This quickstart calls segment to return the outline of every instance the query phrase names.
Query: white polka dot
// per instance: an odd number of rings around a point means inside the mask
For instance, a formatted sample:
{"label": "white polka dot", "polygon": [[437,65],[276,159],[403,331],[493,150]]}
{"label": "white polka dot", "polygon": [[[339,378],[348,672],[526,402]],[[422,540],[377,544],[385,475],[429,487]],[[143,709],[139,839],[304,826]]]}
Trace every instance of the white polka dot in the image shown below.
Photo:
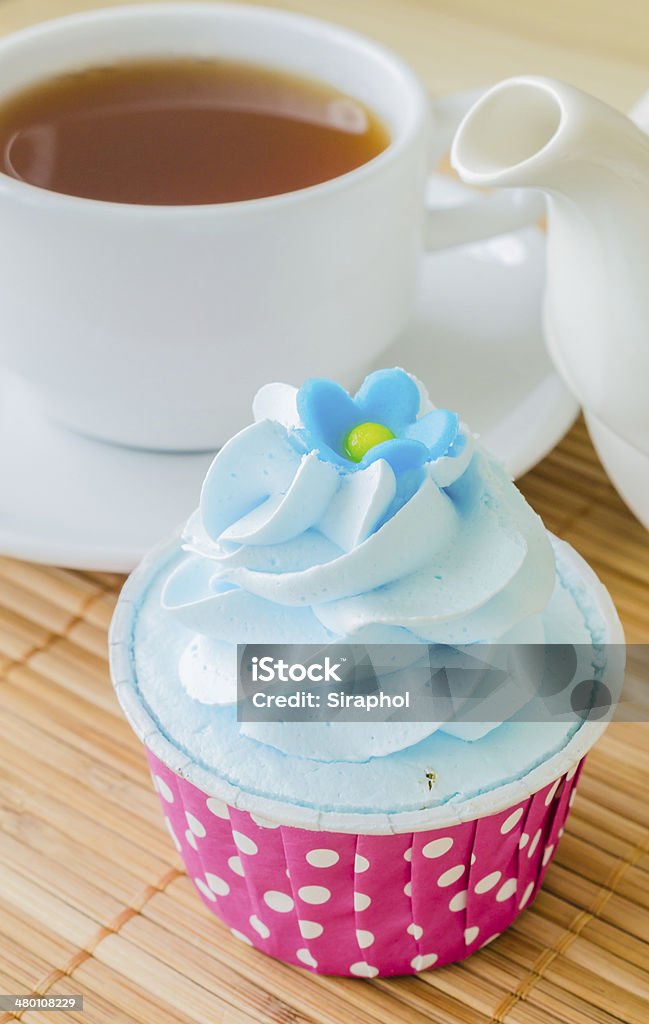
{"label": "white polka dot", "polygon": [[408,862],[412,861],[412,856],[413,852],[412,847],[410,847],[404,851],[403,858]]}
{"label": "white polka dot", "polygon": [[312,955],[309,950],[305,948],[301,948],[296,951],[297,958],[304,964],[313,968],[317,968],[318,963]]}
{"label": "white polka dot", "polygon": [[530,838],[528,833],[523,832],[520,837],[518,845],[520,850],[522,850],[526,847],[528,843]]}
{"label": "white polka dot", "polygon": [[422,971],[434,965],[438,958],[437,954],[431,953],[432,954],[427,954],[415,956],[411,961],[411,967],[417,971]]}
{"label": "white polka dot", "polygon": [[577,771],[579,766],[579,761],[566,773],[565,777],[566,781],[571,781],[575,775]]}
{"label": "white polka dot", "polygon": [[571,809],[574,803],[576,796],[577,791],[575,787],[571,792],[570,795],[568,803],[569,808]]}
{"label": "white polka dot", "polygon": [[203,838],[206,834],[206,830],[204,826],[194,815],[189,812],[185,812],[185,816],[190,830],[196,837]]}
{"label": "white polka dot", "polygon": [[243,834],[233,829],[232,834],[233,840],[240,851],[245,854],[252,855],[256,854],[258,850],[257,844],[251,839]]}
{"label": "white polka dot", "polygon": [[336,851],[328,849],[315,849],[310,851],[306,855],[306,860],[311,866],[321,868],[327,868],[333,866],[339,861],[340,857]]}
{"label": "white polka dot", "polygon": [[354,892],[354,910],[357,912],[361,912],[367,909],[371,903],[371,898],[367,895],[361,892]]}
{"label": "white polka dot", "polygon": [[159,793],[167,803],[174,803],[174,795],[168,784],[160,776],[156,775],[154,777],[154,783]]}
{"label": "white polka dot", "polygon": [[230,930],[232,935],[239,940],[248,945],[252,945],[251,940],[243,933],[236,929],[232,928]]}
{"label": "white polka dot", "polygon": [[426,844],[422,849],[422,854],[425,858],[434,859],[443,856],[450,850],[453,845],[453,841],[452,837],[448,836],[433,840]]}
{"label": "white polka dot", "polygon": [[417,941],[422,937],[423,933],[423,928],[417,924],[411,923],[407,929],[407,933],[413,937]]}
{"label": "white polka dot", "polygon": [[483,948],[491,943],[497,939],[503,933],[496,933],[492,935],[481,944],[480,948]]}
{"label": "white polka dot", "polygon": [[349,969],[351,974],[361,977],[370,978],[377,976],[379,972],[377,968],[364,961],[359,961],[351,965]]}
{"label": "white polka dot", "polygon": [[561,782],[561,778],[555,781],[545,797],[545,807],[549,806],[553,799]]}
{"label": "white polka dot", "polygon": [[477,939],[480,930],[478,926],[472,926],[464,930],[464,937],[466,945],[470,945]]}
{"label": "white polka dot", "polygon": [[214,815],[222,819],[229,819],[229,809],[226,803],[217,797],[209,797],[206,802],[206,805],[209,811]]}
{"label": "white polka dot", "polygon": [[326,903],[331,897],[331,891],[327,888],[323,886],[311,885],[313,886],[304,886],[299,889],[298,894],[301,900],[308,904],[319,905]]}
{"label": "white polka dot", "polygon": [[410,880],[404,887],[404,894],[409,898],[413,897],[412,896],[412,883]]}
{"label": "white polka dot", "polygon": [[228,883],[219,876],[206,872],[205,874],[205,878],[210,889],[216,894],[220,896],[228,895],[230,891],[230,887]]}
{"label": "white polka dot", "polygon": [[179,853],[181,850],[181,845],[179,840],[174,831],[173,826],[169,818],[165,816],[164,820],[168,831],[177,850]]}
{"label": "white polka dot", "polygon": [[542,861],[542,865],[545,866],[548,864],[553,855],[554,851],[554,844],[549,844],[545,849],[543,854]]}
{"label": "white polka dot", "polygon": [[541,829],[539,829],[535,834],[529,847],[527,855],[531,860],[535,852],[542,834]]}
{"label": "white polka dot", "polygon": [[512,831],[521,819],[525,810],[521,807],[511,813],[502,824],[500,828],[501,834],[505,835]]}
{"label": "white polka dot", "polygon": [[232,872],[242,877],[244,876],[244,870],[243,865],[240,858],[236,855],[230,857],[227,862],[229,867]]}
{"label": "white polka dot", "polygon": [[355,857],[354,869],[356,873],[362,873],[368,870],[370,866],[369,860],[365,857],[357,853]]}
{"label": "white polka dot", "polygon": [[195,835],[188,829],[185,832],[185,839],[188,844],[197,852],[197,843]]}
{"label": "white polka dot", "polygon": [[250,924],[258,933],[263,938],[268,938],[270,934],[270,930],[256,915],[252,915],[249,919]]}
{"label": "white polka dot", "polygon": [[473,865],[476,863],[477,858],[475,853],[472,853],[471,856],[470,860],[470,864]]}
{"label": "white polka dot", "polygon": [[495,887],[501,879],[502,874],[499,870],[486,875],[475,884],[474,891],[479,894],[483,894],[489,891]]}
{"label": "white polka dot", "polygon": [[464,910],[467,905],[467,900],[468,894],[467,890],[462,890],[453,896],[449,903],[449,909],[453,912],[458,912]]}
{"label": "white polka dot", "polygon": [[448,869],[440,875],[437,881],[438,886],[443,887],[447,887],[455,883],[465,872],[465,864],[459,864]]}
{"label": "white polka dot", "polygon": [[504,902],[513,896],[517,889],[517,878],[510,878],[501,886],[496,895],[496,902]]}
{"label": "white polka dot", "polygon": [[287,894],[273,890],[265,891],[263,898],[266,904],[273,910],[280,913],[289,913],[294,907],[294,900]]}
{"label": "white polka dot", "polygon": [[561,839],[564,833],[564,827],[562,826],[559,830],[557,836],[558,839]]}
{"label": "white polka dot", "polygon": [[522,909],[526,906],[530,899],[534,890],[535,882],[530,882],[526,888],[524,893],[519,903],[519,909]]}
{"label": "white polka dot", "polygon": [[259,816],[255,814],[250,813],[250,817],[255,824],[259,827],[267,829],[275,829],[280,827],[280,823],[273,822],[269,820]]}
{"label": "white polka dot", "polygon": [[323,934],[324,928],[320,923],[306,920],[300,920],[298,923],[302,937],[306,939],[313,939],[318,937]]}
{"label": "white polka dot", "polygon": [[363,949],[370,947],[375,942],[375,936],[371,931],[365,930],[360,930],[356,929],[356,936],[359,947]]}
{"label": "white polka dot", "polygon": [[205,897],[212,902],[216,902],[216,896],[203,879],[199,877],[194,878],[194,882],[196,886],[202,894]]}

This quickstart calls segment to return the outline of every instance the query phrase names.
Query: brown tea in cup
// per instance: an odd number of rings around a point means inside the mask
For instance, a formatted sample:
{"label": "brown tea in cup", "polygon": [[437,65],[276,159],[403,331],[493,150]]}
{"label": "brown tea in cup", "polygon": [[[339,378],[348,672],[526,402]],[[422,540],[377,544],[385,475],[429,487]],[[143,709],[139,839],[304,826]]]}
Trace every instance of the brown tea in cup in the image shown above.
{"label": "brown tea in cup", "polygon": [[337,177],[371,160],[390,144],[389,132],[380,119],[363,104],[324,83],[282,71],[230,60],[161,58],[153,60],[126,61],[103,67],[92,67],[44,80],[0,102],[0,170],[15,178],[54,192],[91,199],[133,204],[166,205],[212,204],[254,199],[293,191]]}

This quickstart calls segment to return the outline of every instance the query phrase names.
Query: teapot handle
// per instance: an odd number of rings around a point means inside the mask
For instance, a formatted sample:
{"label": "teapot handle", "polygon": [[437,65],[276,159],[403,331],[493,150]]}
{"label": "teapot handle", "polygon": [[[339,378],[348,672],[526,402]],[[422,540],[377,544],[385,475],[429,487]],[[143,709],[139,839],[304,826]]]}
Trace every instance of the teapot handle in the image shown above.
{"label": "teapot handle", "polygon": [[[451,205],[427,204],[424,229],[424,248],[429,251],[473,242],[520,229],[539,219],[545,213],[545,200],[540,192],[528,189],[512,189],[485,195],[476,192],[472,197]],[[463,118],[487,89],[485,87],[452,94],[434,100],[432,104],[433,124],[433,143],[432,158],[434,165],[448,152],[455,134]]]}

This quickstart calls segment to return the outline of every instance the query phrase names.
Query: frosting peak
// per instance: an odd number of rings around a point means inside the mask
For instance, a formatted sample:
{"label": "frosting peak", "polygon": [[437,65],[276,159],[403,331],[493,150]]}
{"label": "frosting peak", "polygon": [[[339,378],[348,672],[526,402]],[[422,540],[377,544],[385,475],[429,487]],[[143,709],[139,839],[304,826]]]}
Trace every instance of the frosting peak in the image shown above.
{"label": "frosting peak", "polygon": [[[372,373],[353,397],[332,380],[308,380],[299,390],[277,383],[260,390],[253,405],[255,422],[231,439],[217,455],[204,481],[198,510],[191,518],[183,536],[186,558],[167,581],[162,604],[193,633],[180,668],[188,693],[207,704],[236,701],[236,643],[415,642],[457,644],[510,640],[543,642],[541,615],[552,593],[555,577],[554,556],[544,527],[499,465],[478,447],[455,413],[434,408],[419,381],[399,368]],[[360,760],[414,743],[436,727],[414,723],[377,734],[366,725],[347,725],[335,742],[339,760]],[[305,756],[332,760],[331,729],[326,723],[279,728],[271,723],[245,723],[240,728],[259,740]]]}

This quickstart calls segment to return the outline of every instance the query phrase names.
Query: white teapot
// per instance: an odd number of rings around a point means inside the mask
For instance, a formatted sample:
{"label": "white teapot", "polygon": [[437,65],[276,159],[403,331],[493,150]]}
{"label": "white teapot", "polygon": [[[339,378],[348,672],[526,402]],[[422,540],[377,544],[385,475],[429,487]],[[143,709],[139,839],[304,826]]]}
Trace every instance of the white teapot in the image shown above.
{"label": "white teapot", "polygon": [[543,77],[524,76],[505,80],[484,94],[463,119],[453,144],[452,163],[464,181],[484,187],[532,187],[546,193],[548,215],[547,278],[544,315],[547,344],[556,367],[585,409],[589,428],[609,474],[631,508],[649,528],[649,137],[630,119],[574,87]]}

